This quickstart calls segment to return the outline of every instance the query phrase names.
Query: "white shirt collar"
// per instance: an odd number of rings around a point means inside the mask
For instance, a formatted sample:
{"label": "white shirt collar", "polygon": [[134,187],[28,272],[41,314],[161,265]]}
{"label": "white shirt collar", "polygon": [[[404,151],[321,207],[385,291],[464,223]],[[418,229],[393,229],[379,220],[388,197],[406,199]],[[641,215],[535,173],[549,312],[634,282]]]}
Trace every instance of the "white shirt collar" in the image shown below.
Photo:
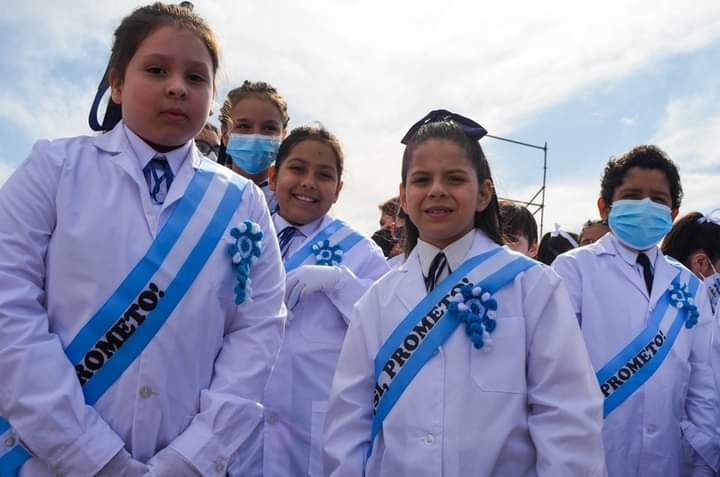
{"label": "white shirt collar", "polygon": [[296,225],[292,224],[283,218],[279,212],[272,215],[273,222],[278,233],[284,229],[290,226],[296,227],[301,234],[305,237],[309,237],[316,233],[321,223],[322,223],[326,216],[320,218],[306,224],[300,225]]}
{"label": "white shirt collar", "polygon": [[614,234],[610,233],[610,238],[614,245],[618,253],[625,262],[634,267],[637,263],[638,254],[641,252],[647,255],[654,270],[656,260],[658,256],[659,250],[656,245],[646,250],[639,251],[630,248],[623,244],[616,238]]}
{"label": "white shirt collar", "polygon": [[123,129],[128,140],[131,149],[137,158],[141,172],[152,159],[159,155],[164,156],[167,160],[174,175],[177,175],[184,161],[191,152],[192,140],[188,141],[185,145],[179,147],[171,151],[163,153],[158,152],[148,144],[123,123]]}
{"label": "white shirt collar", "polygon": [[432,261],[437,254],[442,251],[445,255],[451,270],[454,271],[464,262],[473,245],[476,229],[473,229],[465,235],[443,249],[440,249],[418,238],[416,248],[422,271],[424,276],[428,275],[430,266]]}

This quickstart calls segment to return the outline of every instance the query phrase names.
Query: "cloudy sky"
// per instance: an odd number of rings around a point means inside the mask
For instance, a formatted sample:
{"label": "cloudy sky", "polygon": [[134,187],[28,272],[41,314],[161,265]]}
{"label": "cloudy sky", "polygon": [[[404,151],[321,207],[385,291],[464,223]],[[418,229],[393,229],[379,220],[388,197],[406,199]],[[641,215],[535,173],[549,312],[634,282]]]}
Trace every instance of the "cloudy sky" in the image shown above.
{"label": "cloudy sky", "polygon": [[[431,109],[446,108],[474,118],[493,134],[548,147],[548,159],[545,231],[558,221],[568,230],[577,230],[582,222],[597,215],[595,206],[602,169],[608,158],[641,143],[658,143],[679,165],[686,194],[681,212],[720,208],[720,4],[717,0],[677,1],[596,2],[591,9],[586,2],[470,2],[442,1],[353,2],[344,0],[301,2],[282,1],[266,2],[195,0],[196,10],[208,20],[221,41],[224,62],[216,101],[245,79],[266,80],[277,87],[289,103],[291,127],[318,120],[341,138],[347,159],[345,187],[334,213],[369,233],[377,227],[377,204],[397,192],[402,150],[399,140],[410,125]],[[87,112],[108,59],[112,33],[122,17],[141,4],[131,1],[61,2],[26,0],[4,6],[0,23],[0,184],[25,159],[35,139],[88,134]],[[500,196],[529,200],[542,184],[542,152],[485,138],[481,141],[488,154]]]}

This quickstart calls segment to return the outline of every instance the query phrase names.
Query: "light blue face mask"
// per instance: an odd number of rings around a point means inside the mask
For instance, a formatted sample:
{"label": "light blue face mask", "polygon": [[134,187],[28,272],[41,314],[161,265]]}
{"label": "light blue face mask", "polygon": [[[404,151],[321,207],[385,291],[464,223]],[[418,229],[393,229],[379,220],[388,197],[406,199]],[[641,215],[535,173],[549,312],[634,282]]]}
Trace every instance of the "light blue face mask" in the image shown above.
{"label": "light blue face mask", "polygon": [[279,137],[268,136],[257,134],[240,134],[232,133],[229,138],[228,143],[225,149],[226,154],[230,156],[236,166],[250,174],[257,174],[268,169],[276,157],[281,142]]}
{"label": "light blue face mask", "polygon": [[657,244],[672,227],[672,217],[670,208],[646,198],[642,200],[618,200],[613,203],[608,221],[610,229],[619,241],[629,247],[636,250],[645,250]]}

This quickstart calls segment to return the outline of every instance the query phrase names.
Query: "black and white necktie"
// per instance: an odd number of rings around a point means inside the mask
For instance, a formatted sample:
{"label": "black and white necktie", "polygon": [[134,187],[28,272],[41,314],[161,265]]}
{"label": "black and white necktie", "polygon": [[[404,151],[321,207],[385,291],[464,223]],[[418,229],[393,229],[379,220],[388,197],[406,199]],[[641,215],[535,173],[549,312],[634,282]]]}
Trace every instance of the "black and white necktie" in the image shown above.
{"label": "black and white necktie", "polygon": [[151,198],[155,204],[163,204],[173,180],[174,176],[166,158],[162,156],[157,156],[150,161],[144,169],[144,174],[148,185]]}
{"label": "black and white necktie", "polygon": [[288,226],[278,233],[278,239],[282,258],[284,259],[289,249],[290,244],[292,239],[298,230],[295,226]]}
{"label": "black and white necktie", "polygon": [[641,265],[643,269],[643,277],[647,288],[648,294],[651,294],[653,281],[653,272],[649,257],[643,253],[639,253],[637,257],[637,263]]}
{"label": "black and white necktie", "polygon": [[450,268],[447,262],[446,256],[443,252],[439,252],[433,259],[429,268],[428,276],[425,279],[426,290],[428,293],[434,289],[436,285],[440,282],[440,278],[445,268],[447,267],[450,274]]}

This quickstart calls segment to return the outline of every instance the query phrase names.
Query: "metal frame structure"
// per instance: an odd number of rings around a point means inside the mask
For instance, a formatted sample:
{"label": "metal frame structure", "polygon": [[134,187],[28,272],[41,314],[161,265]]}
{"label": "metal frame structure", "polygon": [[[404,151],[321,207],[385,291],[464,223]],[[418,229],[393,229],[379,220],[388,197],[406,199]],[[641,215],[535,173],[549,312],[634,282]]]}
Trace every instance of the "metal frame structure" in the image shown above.
{"label": "metal frame structure", "polygon": [[[544,223],[545,198],[547,171],[547,157],[548,147],[546,141],[543,146],[540,146],[490,134],[486,134],[485,137],[491,138],[510,143],[543,151],[543,173],[542,184],[540,188],[532,197],[529,201],[518,200],[506,198],[500,198],[498,199],[522,204],[530,210],[530,207],[536,207],[531,212],[533,216],[540,212],[540,232],[539,236],[542,237],[543,233]],[[536,202],[537,197],[540,196],[540,201]]]}

